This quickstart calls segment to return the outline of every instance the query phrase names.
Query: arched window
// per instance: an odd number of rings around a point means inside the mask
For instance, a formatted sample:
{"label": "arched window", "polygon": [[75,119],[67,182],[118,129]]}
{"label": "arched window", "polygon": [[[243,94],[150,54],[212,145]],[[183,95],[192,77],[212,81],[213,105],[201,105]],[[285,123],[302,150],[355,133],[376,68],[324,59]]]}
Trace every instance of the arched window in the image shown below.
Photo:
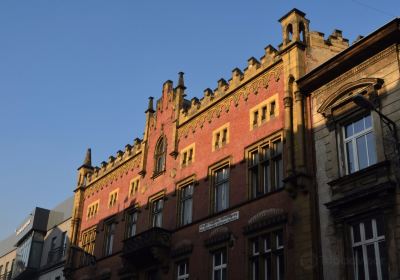
{"label": "arched window", "polygon": [[293,37],[293,29],[292,24],[290,24],[287,26],[286,33],[286,43],[290,43],[292,41]]}
{"label": "arched window", "polygon": [[166,141],[165,137],[162,136],[158,141],[155,150],[155,165],[154,174],[157,174],[165,170],[166,152]]}
{"label": "arched window", "polygon": [[303,22],[300,22],[299,27],[299,31],[300,41],[304,43],[306,43],[305,32],[305,27]]}

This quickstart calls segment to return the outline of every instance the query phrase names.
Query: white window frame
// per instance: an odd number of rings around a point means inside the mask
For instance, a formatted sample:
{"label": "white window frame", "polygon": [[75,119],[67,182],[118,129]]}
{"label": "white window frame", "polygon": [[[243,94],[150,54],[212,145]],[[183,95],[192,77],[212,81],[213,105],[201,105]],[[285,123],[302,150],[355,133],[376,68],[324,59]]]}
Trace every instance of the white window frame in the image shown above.
{"label": "white window frame", "polygon": [[[362,255],[364,262],[364,266],[365,280],[369,280],[369,268],[368,264],[369,264],[367,253],[367,246],[372,244],[374,245],[374,249],[376,264],[376,268],[378,280],[383,280],[383,273],[381,269],[381,262],[379,248],[379,243],[385,241],[385,235],[378,236],[378,232],[376,220],[377,219],[373,218],[367,221],[372,223],[372,231],[373,235],[371,239],[366,239],[364,221],[351,226],[351,233],[352,251],[354,263],[353,265],[354,271],[354,276],[356,280],[360,279],[358,273],[357,266],[358,268],[357,259],[354,253],[356,248],[361,246],[362,250]],[[360,226],[360,242],[354,242],[354,226]]]}
{"label": "white window frame", "polygon": [[[226,166],[222,166],[214,171],[214,180],[213,185],[214,191],[214,212],[217,213],[229,208],[229,185],[230,169],[229,165],[224,165]],[[219,181],[217,180],[218,176],[217,174],[220,172],[224,173],[224,170],[226,170],[226,178],[224,178]],[[221,192],[221,196],[218,195],[218,192],[219,188],[222,188]],[[220,210],[218,207],[218,202],[220,199]]]}
{"label": "white window frame", "polygon": [[[223,272],[225,269],[225,273],[227,276],[227,258],[228,258],[227,254],[227,250],[225,248],[214,252],[213,255],[213,265],[212,276],[212,280],[216,280],[214,276],[216,271],[220,274],[220,279],[222,279]],[[216,259],[217,257],[220,258],[220,265],[216,265]],[[223,255],[225,254],[226,259],[226,263],[224,263],[224,259]],[[229,277],[225,278],[228,279],[228,278]]]}
{"label": "white window frame", "polygon": [[[374,137],[375,147],[373,147],[375,150],[375,157],[377,161],[376,144],[376,136],[374,132],[373,121],[373,116],[370,112],[369,114],[363,116],[351,122],[344,124],[342,127],[343,146],[345,163],[345,174],[351,174],[360,170],[361,170],[359,166],[358,157],[357,139],[361,137],[366,137],[367,134],[372,133]],[[367,116],[371,116],[371,126],[351,136],[346,138],[346,127],[358,121],[367,117]],[[347,143],[351,143],[353,153],[354,171],[351,171],[348,163],[347,147]],[[372,165],[377,162],[370,162],[371,159],[368,153],[368,146],[367,149],[367,155],[368,165],[367,167]]]}
{"label": "white window frame", "polygon": [[[177,280],[189,280],[189,264],[187,260],[186,260],[179,262],[177,265]],[[183,272],[184,270],[183,274],[180,274],[180,268],[183,264],[184,269]]]}

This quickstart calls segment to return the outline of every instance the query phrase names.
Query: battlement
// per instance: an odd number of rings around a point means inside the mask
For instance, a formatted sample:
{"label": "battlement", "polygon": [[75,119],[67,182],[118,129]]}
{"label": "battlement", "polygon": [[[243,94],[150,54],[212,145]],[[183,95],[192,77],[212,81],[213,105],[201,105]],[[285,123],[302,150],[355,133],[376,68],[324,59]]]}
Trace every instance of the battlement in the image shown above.
{"label": "battlement", "polygon": [[312,30],[309,34],[309,46],[312,47],[317,47],[321,48],[330,49],[335,52],[338,52],[343,50],[349,47],[349,40],[343,37],[342,32],[341,30],[336,29],[327,37],[329,38],[325,39],[325,34],[321,32],[313,31]]}
{"label": "battlement", "polygon": [[248,59],[248,64],[246,68],[242,70],[238,68],[233,68],[231,78],[227,81],[222,78],[217,82],[217,87],[213,90],[207,87],[204,91],[203,97],[200,99],[193,97],[190,101],[186,102],[187,106],[182,106],[180,114],[180,124],[190,119],[193,116],[211,106],[250,80],[276,63],[281,60],[277,50],[269,44],[265,49],[264,55],[258,60],[256,58],[252,57]]}
{"label": "battlement", "polygon": [[93,173],[91,174],[89,173],[87,177],[87,185],[94,183],[96,181],[113,170],[117,168],[136,156],[141,153],[143,144],[142,139],[135,138],[132,145],[129,144],[125,145],[124,151],[120,150],[116,152],[115,156],[111,155],[107,161],[102,161],[99,168],[98,166],[93,167]]}

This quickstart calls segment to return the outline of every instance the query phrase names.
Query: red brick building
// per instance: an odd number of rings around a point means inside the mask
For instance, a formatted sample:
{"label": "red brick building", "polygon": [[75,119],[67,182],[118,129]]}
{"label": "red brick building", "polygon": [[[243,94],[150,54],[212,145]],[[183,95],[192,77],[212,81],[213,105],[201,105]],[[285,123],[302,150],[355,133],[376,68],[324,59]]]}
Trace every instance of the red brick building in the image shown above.
{"label": "red brick building", "polygon": [[326,41],[319,32],[310,32],[305,14],[295,9],[281,19],[283,41],[278,51],[269,45],[260,61],[251,57],[245,70],[234,69],[230,81],[219,80],[216,90],[206,89],[203,98],[186,100],[183,72],[176,86],[170,80],[164,83],[161,96],[156,102],[149,98],[143,139],[137,139],[99,167],[92,167],[89,150],[83,165],[79,169],[72,224],[70,253],[65,275],[70,279],[189,279],[257,279],[319,279],[318,228],[314,184],[312,179],[313,167],[311,145],[305,145],[310,140],[308,106],[298,91],[294,81],[328,58],[349,45],[337,30]]}

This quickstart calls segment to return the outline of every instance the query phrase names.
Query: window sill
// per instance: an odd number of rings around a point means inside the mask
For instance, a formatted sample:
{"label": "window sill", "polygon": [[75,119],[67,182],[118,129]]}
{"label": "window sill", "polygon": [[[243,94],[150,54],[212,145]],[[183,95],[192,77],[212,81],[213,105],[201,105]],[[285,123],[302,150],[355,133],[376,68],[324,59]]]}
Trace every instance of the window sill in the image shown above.
{"label": "window sill", "polygon": [[390,180],[389,175],[390,161],[382,161],[366,168],[350,174],[344,176],[329,182],[328,183],[332,190],[332,194],[334,195],[348,192],[355,189],[358,189],[387,182]]}
{"label": "window sill", "polygon": [[161,171],[156,173],[153,173],[152,177],[150,178],[154,180],[154,179],[166,173],[166,170]]}

